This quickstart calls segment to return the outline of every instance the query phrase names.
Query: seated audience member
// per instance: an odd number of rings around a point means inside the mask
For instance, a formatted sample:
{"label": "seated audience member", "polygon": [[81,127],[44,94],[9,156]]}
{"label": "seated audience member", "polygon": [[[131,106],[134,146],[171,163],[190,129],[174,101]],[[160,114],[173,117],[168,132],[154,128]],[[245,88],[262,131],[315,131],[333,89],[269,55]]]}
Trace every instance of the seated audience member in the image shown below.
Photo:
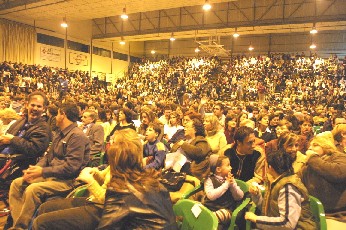
{"label": "seated audience member", "polygon": [[183,166],[181,170],[182,171],[201,180],[207,176],[209,172],[209,157],[211,154],[211,149],[205,137],[205,130],[202,122],[198,119],[195,118],[188,122],[184,124],[185,137],[186,139],[176,142],[173,146],[171,150],[173,152],[177,151],[181,151],[182,154],[186,156],[187,162]]}
{"label": "seated audience member", "polygon": [[225,115],[223,114],[224,112],[224,105],[221,103],[216,103],[213,108],[213,114],[217,117],[222,128],[224,128],[225,124]]}
{"label": "seated audience member", "polygon": [[215,213],[217,217],[220,224],[229,224],[233,211],[236,207],[236,202],[242,199],[244,195],[243,191],[240,188],[231,173],[231,168],[229,158],[225,156],[220,156],[217,154],[213,154],[210,158],[210,170],[212,174],[206,180],[204,184],[204,189],[206,196],[203,203],[208,208]]}
{"label": "seated audience member", "polygon": [[245,181],[255,181],[261,183],[263,179],[264,165],[264,157],[259,151],[255,150],[255,135],[253,129],[245,126],[239,127],[234,136],[235,144],[224,152],[224,155],[230,159],[232,169],[231,171],[235,178]]}
{"label": "seated audience member", "polygon": [[[114,143],[110,148],[108,153],[109,155],[111,178],[109,185],[107,189],[105,203],[103,213],[99,224],[98,229],[167,229],[177,229],[175,217],[169,194],[159,181],[160,172],[152,169],[144,169],[142,165],[143,157],[142,158],[143,149],[141,141],[135,131],[128,129],[115,132],[114,137]],[[124,133],[129,132],[129,134]]]}
{"label": "seated audience member", "polygon": [[249,119],[251,118],[248,118],[248,114],[244,112],[240,112],[237,116],[236,120],[237,126],[238,127],[239,127],[241,122],[247,119]]}
{"label": "seated audience member", "polygon": [[111,125],[109,121],[108,123],[106,110],[102,109],[99,109],[98,112],[98,118],[96,122],[96,124],[101,125],[103,127],[104,133],[104,142],[106,142],[109,135],[111,131],[110,127]]}
{"label": "seated audience member", "polygon": [[158,138],[160,140],[162,140],[164,133],[164,127],[158,119],[155,114],[152,110],[146,107],[144,107],[141,112],[140,114],[141,124],[138,130],[138,134],[139,134],[144,137],[145,135],[146,130],[149,124],[149,123],[154,122],[158,124],[161,124],[161,130],[160,134]]}
{"label": "seated audience member", "polygon": [[239,123],[239,127],[243,127],[244,126],[249,127],[253,129],[255,128],[255,122],[253,120],[249,119],[245,119]]}
{"label": "seated audience member", "polygon": [[144,144],[143,151],[143,157],[144,168],[153,168],[157,170],[162,169],[164,166],[167,150],[165,145],[157,139],[160,134],[161,130],[161,126],[159,124],[153,123],[149,123],[146,133],[145,138],[147,142]]}
{"label": "seated audience member", "polygon": [[164,134],[167,135],[167,141],[171,139],[174,134],[179,130],[183,130],[183,126],[181,126],[181,119],[179,119],[179,116],[177,112],[172,112],[169,116],[169,120],[168,124],[165,124],[164,127]]}
{"label": "seated audience member", "polygon": [[9,108],[5,108],[5,109],[0,110],[0,121],[2,122],[0,131],[0,135],[5,134],[6,134],[7,131],[11,126],[13,124],[19,119],[20,119],[20,117],[13,109]]}
{"label": "seated audience member", "polygon": [[276,128],[278,125],[279,120],[280,122],[280,114],[278,113],[273,113],[269,115],[269,125],[268,127],[274,135],[276,139],[277,135],[276,132]]}
{"label": "seated audience member", "polygon": [[129,128],[135,130],[136,130],[135,126],[132,120],[132,114],[130,110],[126,108],[120,108],[118,111],[118,121],[117,123],[107,138],[107,141],[109,141],[113,135],[115,131]]}
{"label": "seated audience member", "polygon": [[97,111],[88,109],[83,113],[82,118],[82,129],[85,134],[88,138],[90,142],[90,155],[94,155],[99,153],[103,150],[104,140],[104,131],[102,126],[98,124],[95,123],[97,119]]}
{"label": "seated audience member", "polygon": [[311,195],[317,197],[322,203],[325,209],[326,214],[335,215],[336,217],[339,212],[342,214],[338,217],[345,222],[346,200],[346,155],[338,151],[334,144],[330,139],[322,136],[316,136],[311,141],[309,149],[306,154],[308,158],[307,163],[303,168],[301,174],[302,180]]}
{"label": "seated audience member", "polygon": [[292,127],[292,125],[289,121],[285,120],[280,120],[282,121],[279,121],[277,126],[276,128],[276,132],[277,138],[272,140],[265,144],[265,152],[266,154],[270,152],[274,152],[278,150],[278,138],[280,138],[281,134],[285,133],[286,132],[291,131]]}
{"label": "seated audience member", "polygon": [[307,115],[308,116],[303,116],[303,118],[300,125],[300,130],[299,134],[301,139],[301,152],[305,154],[309,146],[309,144],[311,140],[314,136],[313,129],[313,121],[311,116]]}
{"label": "seated audience member", "polygon": [[36,165],[30,165],[28,169],[24,171],[23,177],[18,178],[13,181],[10,188],[9,197],[9,201],[11,213],[13,220],[13,229],[27,229],[30,221],[36,209],[45,199],[56,195],[63,196],[73,189],[74,184],[74,180],[80,172],[87,164],[89,160],[90,148],[90,142],[83,132],[77,126],[75,122],[79,119],[79,112],[77,106],[72,103],[63,103],[59,109],[56,118],[56,124],[61,130],[60,134],[55,136],[49,151]]}
{"label": "seated audience member", "polygon": [[283,149],[286,153],[292,157],[293,161],[293,162],[292,166],[294,171],[292,172],[296,173],[300,172],[302,168],[306,163],[307,160],[306,155],[302,154],[299,150],[299,136],[296,134],[292,133],[288,131],[289,132],[286,132],[282,133],[278,139],[278,149]]}
{"label": "seated audience member", "polygon": [[227,144],[227,141],[225,135],[221,129],[221,127],[218,118],[214,115],[206,115],[204,119],[204,126],[207,136],[206,134],[206,139],[211,147],[212,151],[213,154],[217,154],[221,151],[223,151]]}
{"label": "seated audience member", "polygon": [[166,105],[164,108],[164,113],[158,120],[164,125],[168,124],[170,119],[170,114],[172,113],[172,109],[171,105]]}
{"label": "seated audience member", "polygon": [[49,127],[42,116],[42,114],[48,105],[48,100],[44,93],[36,91],[30,94],[28,98],[28,103],[26,107],[27,111],[26,115],[21,118],[14,123],[10,126],[6,133],[0,136],[0,152],[4,154],[22,154],[32,159],[32,162],[28,162],[27,166],[35,163],[38,157],[42,156],[48,147],[50,142],[51,134]]}
{"label": "seated audience member", "polygon": [[255,223],[257,228],[262,229],[317,229],[310,210],[309,195],[306,188],[297,175],[293,173],[292,165],[293,161],[292,157],[290,156],[281,149],[277,152],[268,153],[266,160],[268,165],[268,174],[270,174],[269,178],[272,178],[263,198],[258,186],[250,186],[249,191],[253,200],[260,209],[261,207],[261,215],[257,215],[248,211],[245,215],[245,219]]}
{"label": "seated audience member", "polygon": [[226,137],[227,143],[227,144],[231,144],[234,143],[234,134],[237,128],[236,116],[234,115],[228,115],[230,116],[226,116],[225,123],[225,129],[224,133]]}
{"label": "seated audience member", "polygon": [[337,148],[340,152],[346,153],[346,124],[340,124],[336,126],[335,126],[332,132],[334,138],[335,144]]}
{"label": "seated audience member", "polygon": [[[179,129],[172,137],[167,143],[166,146],[170,149],[174,144],[175,143],[179,141],[184,139],[185,137],[185,133],[184,129]],[[191,120],[195,118],[201,120],[202,120],[202,118],[201,114],[190,111],[188,111],[184,114],[183,119],[183,126],[185,126],[188,122],[193,121]]]}
{"label": "seated audience member", "polygon": [[265,141],[266,143],[274,139],[275,139],[275,133],[272,132],[269,128],[269,116],[266,114],[262,114],[258,116],[258,122],[257,126],[254,130],[255,132],[255,136]]}
{"label": "seated audience member", "polygon": [[48,106],[47,111],[47,122],[53,135],[57,134],[60,130],[59,129],[56,125],[56,116],[58,112],[58,106],[54,104],[52,104]]}

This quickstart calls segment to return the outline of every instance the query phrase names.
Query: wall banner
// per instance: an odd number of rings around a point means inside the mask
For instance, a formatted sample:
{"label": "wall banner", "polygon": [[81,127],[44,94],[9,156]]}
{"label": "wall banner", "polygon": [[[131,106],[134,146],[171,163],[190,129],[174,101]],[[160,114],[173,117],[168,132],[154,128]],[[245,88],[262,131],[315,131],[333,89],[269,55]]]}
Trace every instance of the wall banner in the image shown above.
{"label": "wall banner", "polygon": [[41,60],[44,60],[56,62],[60,62],[61,60],[62,53],[60,49],[53,48],[48,46],[41,46],[40,49],[40,56]]}
{"label": "wall banner", "polygon": [[71,52],[69,52],[69,63],[71,64],[84,66],[88,66],[88,56],[84,54],[75,53]]}

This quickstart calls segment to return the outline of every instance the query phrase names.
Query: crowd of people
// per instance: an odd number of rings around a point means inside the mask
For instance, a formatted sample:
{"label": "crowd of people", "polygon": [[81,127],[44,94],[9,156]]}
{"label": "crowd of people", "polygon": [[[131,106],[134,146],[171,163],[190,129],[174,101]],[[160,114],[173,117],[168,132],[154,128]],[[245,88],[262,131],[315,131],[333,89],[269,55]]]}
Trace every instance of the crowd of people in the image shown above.
{"label": "crowd of people", "polygon": [[[249,183],[251,195],[262,214],[245,213],[245,219],[256,223],[259,228],[269,229],[273,226],[283,229],[311,229],[314,225],[309,208],[309,194],[321,200],[329,217],[346,223],[346,124],[345,107],[346,87],[345,64],[334,56],[328,59],[319,58],[315,55],[289,55],[285,54],[253,57],[233,57],[227,61],[217,57],[173,58],[156,62],[144,61],[131,66],[127,77],[111,85],[82,71],[71,71],[54,68],[5,62],[0,65],[1,90],[0,115],[1,125],[0,146],[1,154],[17,154],[25,156],[20,162],[23,175],[12,182],[9,191],[10,214],[6,227],[10,229],[67,229],[108,229],[117,227],[177,229],[172,205],[185,192],[205,180],[204,194],[195,197],[216,214],[221,227],[226,227],[238,201],[245,197],[235,179]],[[186,180],[177,191],[168,191],[160,181],[162,169],[186,173]],[[63,198],[45,202],[49,198],[55,196],[66,196],[80,182],[86,183],[89,196],[85,198]],[[107,166],[103,169],[91,167],[90,162],[98,158],[102,152],[106,152]],[[258,185],[266,185],[264,196],[259,192]],[[6,165],[4,160],[1,167]]]}

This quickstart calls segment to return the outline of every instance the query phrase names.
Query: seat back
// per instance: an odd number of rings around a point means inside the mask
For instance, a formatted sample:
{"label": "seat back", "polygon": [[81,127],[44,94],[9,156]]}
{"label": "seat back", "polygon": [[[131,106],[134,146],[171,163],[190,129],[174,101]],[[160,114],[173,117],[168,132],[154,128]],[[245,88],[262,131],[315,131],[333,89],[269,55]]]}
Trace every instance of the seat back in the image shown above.
{"label": "seat back", "polygon": [[188,230],[193,229],[213,230],[217,229],[218,225],[218,221],[216,216],[208,209],[200,203],[198,202],[186,199],[182,199],[177,202],[173,207],[174,212],[177,217],[178,225],[180,225],[180,229]]}
{"label": "seat back", "polygon": [[237,184],[244,193],[248,192],[249,190],[249,185],[245,182],[241,180],[237,179],[234,180],[238,183]]}
{"label": "seat back", "polygon": [[326,220],[324,208],[321,202],[316,198],[310,195],[309,197],[310,201],[310,209],[312,213],[316,220],[316,223],[319,229],[321,230],[325,230],[327,229],[327,225]]}

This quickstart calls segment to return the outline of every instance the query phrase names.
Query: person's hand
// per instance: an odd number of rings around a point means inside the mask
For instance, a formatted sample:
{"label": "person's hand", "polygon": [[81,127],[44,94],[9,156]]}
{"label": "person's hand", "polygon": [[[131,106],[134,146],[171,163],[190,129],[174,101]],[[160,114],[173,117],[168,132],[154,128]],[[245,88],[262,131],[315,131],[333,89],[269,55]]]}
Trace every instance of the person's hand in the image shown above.
{"label": "person's hand", "polygon": [[88,184],[90,184],[94,182],[95,180],[93,176],[98,170],[95,168],[88,167],[84,168],[76,179],[77,180],[84,182]]}
{"label": "person's hand", "polygon": [[252,185],[250,185],[249,188],[249,193],[255,195],[256,197],[259,193],[260,192],[258,186]]}
{"label": "person's hand", "polygon": [[231,185],[235,183],[235,180],[233,174],[230,172],[229,172],[227,177],[226,180],[226,182],[227,180],[230,185]]}
{"label": "person's hand", "polygon": [[37,178],[42,176],[42,172],[43,170],[41,166],[34,166],[30,165],[28,169],[23,171],[24,174],[23,177],[24,180],[29,183],[33,180]]}
{"label": "person's hand", "polygon": [[307,150],[305,154],[306,154],[308,160],[311,156],[315,155],[319,155],[319,154],[311,150]]}
{"label": "person's hand", "polygon": [[181,140],[177,142],[177,144],[179,147],[183,145],[185,141],[183,140]]}
{"label": "person's hand", "polygon": [[10,142],[14,136],[10,134],[5,134],[1,136],[0,139],[0,145],[5,144],[10,144]]}
{"label": "person's hand", "polygon": [[251,212],[246,212],[245,215],[245,219],[250,221],[256,223],[257,219],[257,215]]}

